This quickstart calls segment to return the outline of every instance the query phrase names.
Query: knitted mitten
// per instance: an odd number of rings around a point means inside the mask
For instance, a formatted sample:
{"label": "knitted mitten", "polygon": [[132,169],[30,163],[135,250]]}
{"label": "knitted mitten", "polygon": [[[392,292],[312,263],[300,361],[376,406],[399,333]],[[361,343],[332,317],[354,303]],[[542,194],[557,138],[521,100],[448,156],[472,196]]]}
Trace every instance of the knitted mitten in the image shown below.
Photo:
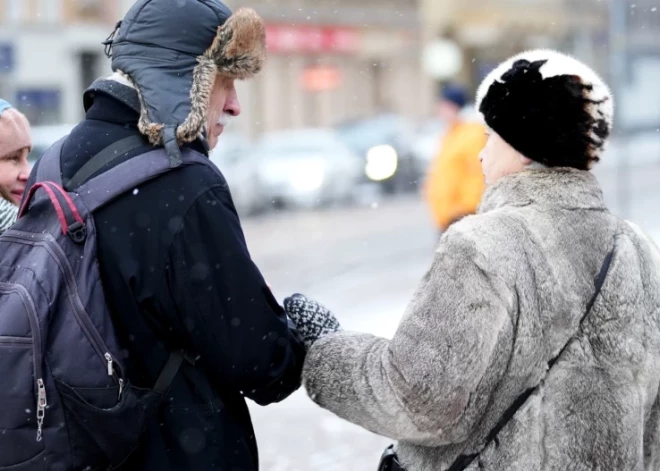
{"label": "knitted mitten", "polygon": [[299,294],[295,294],[284,300],[284,308],[288,316],[296,325],[297,329],[303,338],[309,348],[315,341],[324,336],[341,330],[340,325],[333,313],[326,308],[314,301],[307,298],[303,295]]}

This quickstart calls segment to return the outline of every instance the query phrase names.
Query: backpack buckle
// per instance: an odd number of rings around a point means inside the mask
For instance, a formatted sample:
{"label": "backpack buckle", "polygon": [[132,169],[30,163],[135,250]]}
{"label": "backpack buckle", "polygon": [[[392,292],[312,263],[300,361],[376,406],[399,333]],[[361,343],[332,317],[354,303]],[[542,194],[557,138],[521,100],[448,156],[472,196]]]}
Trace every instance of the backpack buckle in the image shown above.
{"label": "backpack buckle", "polygon": [[77,221],[68,227],[67,231],[69,236],[75,243],[79,244],[83,244],[86,240],[87,234],[86,228],[84,224]]}

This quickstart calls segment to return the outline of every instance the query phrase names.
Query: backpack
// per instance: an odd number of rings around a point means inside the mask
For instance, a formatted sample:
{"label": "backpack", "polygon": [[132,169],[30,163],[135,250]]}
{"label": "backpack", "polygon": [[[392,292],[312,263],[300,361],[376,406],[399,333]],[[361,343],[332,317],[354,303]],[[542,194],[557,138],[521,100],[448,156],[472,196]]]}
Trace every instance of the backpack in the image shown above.
{"label": "backpack", "polygon": [[73,179],[80,183],[75,192],[66,192],[61,185],[60,154],[65,138],[46,151],[40,162],[35,184],[28,191],[21,206],[17,223],[0,236],[0,374],[3,378],[0,390],[0,469],[23,470],[83,470],[112,469],[120,465],[138,445],[150,415],[155,413],[186,355],[181,351],[173,351],[153,388],[147,391],[133,387],[124,375],[120,350],[102,288],[97,258],[96,229],[92,215],[98,209],[122,194],[180,165],[203,164],[215,168],[206,157],[189,149],[182,149],[179,162],[172,162],[164,149],[159,148],[128,160],[87,181],[112,160],[146,143],[143,138],[135,136],[115,143],[90,160]]}

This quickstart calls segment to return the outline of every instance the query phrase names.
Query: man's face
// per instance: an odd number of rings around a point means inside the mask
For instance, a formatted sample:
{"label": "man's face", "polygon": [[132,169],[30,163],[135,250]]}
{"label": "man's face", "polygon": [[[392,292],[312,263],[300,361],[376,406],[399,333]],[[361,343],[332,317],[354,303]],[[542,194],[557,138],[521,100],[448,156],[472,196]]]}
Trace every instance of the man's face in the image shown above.
{"label": "man's face", "polygon": [[221,134],[232,118],[238,116],[241,110],[234,83],[234,79],[229,78],[218,75],[215,80],[210,98],[210,102],[207,117],[207,126],[208,142],[211,149],[215,147]]}
{"label": "man's face", "polygon": [[4,155],[0,155],[0,185],[6,193],[10,195],[16,205],[20,204],[28,179],[30,171],[30,167],[27,159],[29,152],[29,148],[24,148],[17,151]]}

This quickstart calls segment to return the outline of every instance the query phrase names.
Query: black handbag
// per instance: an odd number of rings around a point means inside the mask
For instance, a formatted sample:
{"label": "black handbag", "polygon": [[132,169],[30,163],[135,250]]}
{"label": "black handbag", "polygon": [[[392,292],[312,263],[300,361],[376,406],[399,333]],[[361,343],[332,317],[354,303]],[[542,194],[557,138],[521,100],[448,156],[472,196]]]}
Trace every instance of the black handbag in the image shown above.
{"label": "black handbag", "polygon": [[385,451],[382,456],[379,464],[378,471],[405,471],[405,468],[402,467],[398,460],[397,454],[394,450],[394,445],[390,445]]}
{"label": "black handbag", "polygon": [[[459,455],[446,471],[463,471],[494,441],[499,433],[508,423],[526,401],[540,386],[540,382],[536,386],[528,389],[521,394],[504,413],[488,435],[485,444],[478,453],[467,455]],[[580,320],[578,331],[580,330],[584,321],[591,310],[597,298],[600,293],[610,267],[614,253],[615,246],[608,253],[599,272],[595,287],[595,291],[588,303],[585,312]],[[407,471],[400,463],[392,445],[384,452],[378,471]],[[573,337],[571,336],[564,346],[556,356],[548,362],[547,374],[564,352],[570,343]]]}

